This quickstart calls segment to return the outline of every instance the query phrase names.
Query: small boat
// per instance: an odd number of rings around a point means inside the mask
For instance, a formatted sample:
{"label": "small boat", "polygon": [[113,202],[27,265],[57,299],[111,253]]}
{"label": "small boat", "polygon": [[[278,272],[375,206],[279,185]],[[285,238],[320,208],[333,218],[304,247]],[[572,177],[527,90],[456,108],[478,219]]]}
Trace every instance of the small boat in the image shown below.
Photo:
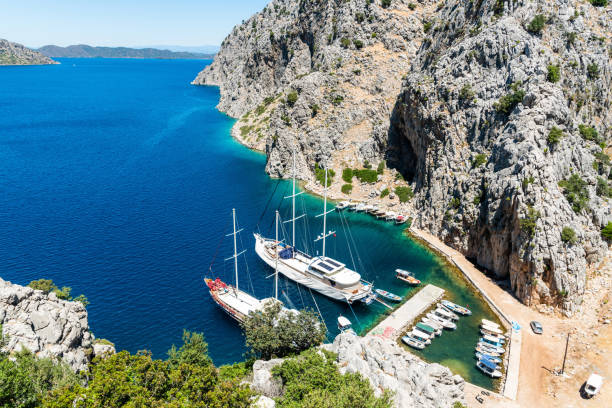
{"label": "small boat", "polygon": [[342,201],[338,203],[335,208],[337,211],[341,211],[347,208],[348,208],[350,203],[347,201]]}
{"label": "small boat", "polygon": [[412,336],[407,335],[402,337],[402,341],[409,346],[414,348],[420,350],[424,349],[426,346],[424,343],[412,337]]}
{"label": "small boat", "polygon": [[481,347],[480,344],[475,347],[475,351],[481,353],[481,354],[485,354],[494,357],[500,357],[502,353],[500,353],[496,352],[484,347],[485,346]]}
{"label": "small boat", "polygon": [[441,323],[434,321],[434,320],[427,317],[422,317],[421,322],[426,324],[436,329],[440,329],[440,330],[444,329],[444,327]]}
{"label": "small boat", "polygon": [[369,212],[370,214],[375,215],[377,212],[378,214],[379,208],[377,206],[373,205],[371,209],[368,210],[368,214]]}
{"label": "small boat", "polygon": [[385,215],[385,219],[391,221],[396,219],[397,217],[397,213],[390,211],[392,212],[387,212]]}
{"label": "small boat", "polygon": [[365,210],[366,205],[362,203],[358,204],[355,208],[354,211],[359,212],[361,212]]}
{"label": "small boat", "polygon": [[389,300],[396,302],[402,301],[402,297],[399,296],[385,290],[381,289],[375,289],[375,292],[379,295]]}
{"label": "small boat", "polygon": [[470,315],[473,313],[468,309],[464,307],[451,302],[447,300],[442,300],[441,302],[443,306],[453,312],[458,313],[465,316]]}
{"label": "small boat", "polygon": [[407,222],[408,218],[403,215],[398,215],[395,220],[395,224],[399,225],[403,224]]}
{"label": "small boat", "polygon": [[484,350],[488,350],[492,352],[500,354],[504,354],[505,353],[505,349],[503,347],[497,346],[492,345],[492,344],[480,341],[478,344],[479,347]]}
{"label": "small boat", "polygon": [[494,368],[496,370],[500,370],[501,366],[497,363],[496,363],[492,360],[486,356],[484,357],[479,359],[478,361],[486,361],[491,364]]}
{"label": "small boat", "polygon": [[442,332],[441,330],[428,325],[420,322],[418,323],[417,323],[415,327],[420,330],[429,334],[432,335],[440,336]]}
{"label": "small boat", "polygon": [[350,211],[354,211],[358,203],[354,202],[349,202],[347,206],[347,207]]}
{"label": "small boat", "polygon": [[434,313],[440,317],[444,319],[452,321],[456,321],[459,319],[458,316],[453,313],[442,307],[438,307],[438,308],[434,310]]}
{"label": "small boat", "polygon": [[432,320],[440,324],[446,329],[455,330],[457,325],[449,320],[442,318],[438,316],[432,312],[431,312],[426,314],[427,318]]}
{"label": "small boat", "polygon": [[386,211],[382,209],[377,210],[379,211],[373,211],[372,214],[376,216],[378,218],[385,217],[386,213]]}
{"label": "small boat", "polygon": [[374,209],[374,206],[370,204],[366,204],[363,208],[363,211],[368,213]]}
{"label": "small boat", "polygon": [[340,316],[337,318],[338,328],[342,333],[347,332],[354,334],[356,334],[352,328],[352,324],[349,319],[343,316]]}
{"label": "small boat", "polygon": [[493,338],[490,336],[484,336],[480,338],[479,337],[479,342],[486,343],[487,343],[495,347],[503,347],[503,343],[499,342],[497,338]]}
{"label": "small boat", "polygon": [[413,329],[408,335],[421,342],[426,345],[432,344],[431,343],[431,339],[430,341],[429,335],[418,330]]}
{"label": "small boat", "polygon": [[421,281],[415,278],[411,272],[401,269],[396,269],[396,278],[415,286],[420,284],[422,282]]}
{"label": "small boat", "polygon": [[361,300],[364,304],[368,305],[372,304],[377,297],[378,296],[374,293],[370,293],[369,295],[361,299]]}
{"label": "small boat", "polygon": [[502,330],[488,326],[482,326],[480,330],[481,333],[483,334],[487,334],[494,335],[500,337],[505,337],[505,336]]}
{"label": "small boat", "polygon": [[497,365],[487,360],[479,360],[476,364],[477,368],[481,370],[484,373],[488,375],[493,378],[500,378],[502,375],[500,371],[496,369]]}
{"label": "small boat", "polygon": [[502,363],[502,359],[498,357],[493,356],[485,353],[483,353],[476,351],[475,354],[476,358],[480,360],[483,359],[487,359],[493,362],[493,363],[500,364]]}
{"label": "small boat", "polygon": [[482,319],[481,322],[482,322],[481,325],[494,327],[499,329],[500,327],[500,325],[492,321],[486,319]]}
{"label": "small boat", "polygon": [[507,341],[506,340],[504,336],[493,335],[489,334],[485,334],[484,336],[483,334],[483,338],[487,338],[497,343],[503,344]]}

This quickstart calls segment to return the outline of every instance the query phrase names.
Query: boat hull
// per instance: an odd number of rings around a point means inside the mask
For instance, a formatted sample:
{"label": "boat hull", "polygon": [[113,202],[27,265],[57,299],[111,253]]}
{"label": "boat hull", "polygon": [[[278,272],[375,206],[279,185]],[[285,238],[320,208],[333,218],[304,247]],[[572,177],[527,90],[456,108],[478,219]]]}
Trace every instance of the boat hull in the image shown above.
{"label": "boat hull", "polygon": [[[364,291],[360,293],[347,295],[347,293],[315,279],[306,276],[304,272],[289,265],[283,260],[279,258],[278,263],[278,272],[293,281],[316,291],[321,294],[336,300],[342,301],[346,301],[350,303],[365,298],[371,291],[371,286],[369,291]],[[255,251],[260,258],[269,266],[274,269],[276,266],[276,260],[269,255],[265,247],[265,242],[274,242],[273,240],[269,240],[255,234],[256,245],[255,246]]]}

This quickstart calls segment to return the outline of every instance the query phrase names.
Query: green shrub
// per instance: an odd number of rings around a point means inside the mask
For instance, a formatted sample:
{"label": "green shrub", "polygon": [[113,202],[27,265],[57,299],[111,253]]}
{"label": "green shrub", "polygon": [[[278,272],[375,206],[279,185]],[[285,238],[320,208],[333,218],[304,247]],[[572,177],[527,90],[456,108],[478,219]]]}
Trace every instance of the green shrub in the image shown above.
{"label": "green shrub", "polygon": [[488,159],[486,155],[484,154],[477,154],[472,160],[472,166],[473,168],[477,168],[481,166],[486,163]]}
{"label": "green shrub", "polygon": [[[315,163],[315,176],[317,180],[323,186],[325,186],[325,169],[320,167],[319,167],[318,163]],[[332,184],[334,176],[335,176],[335,171],[332,169],[328,169],[327,176],[327,183],[326,187],[328,187]]]}
{"label": "green shrub", "polygon": [[590,3],[595,7],[606,7],[608,3],[608,0],[590,0]]}
{"label": "green shrub", "polygon": [[344,99],[343,96],[339,95],[334,95],[331,101],[333,105],[337,106],[341,104]]}
{"label": "green shrub", "polygon": [[377,169],[377,173],[381,175],[384,173],[385,166],[385,162],[383,161],[382,161],[378,164]]}
{"label": "green shrub", "polygon": [[547,140],[549,144],[556,144],[560,142],[560,141],[564,136],[564,134],[561,129],[560,129],[556,127],[552,127],[548,135]]}
{"label": "green shrub", "polygon": [[389,189],[387,188],[386,188],[381,191],[380,198],[383,198],[389,195],[390,193]]}
{"label": "green shrub", "polygon": [[40,280],[35,280],[30,282],[27,287],[29,287],[36,290],[40,290],[47,294],[54,290],[58,289],[56,285],[54,284],[52,280],[44,279],[38,279]]}
{"label": "green shrub", "polygon": [[318,104],[314,104],[310,106],[311,110],[311,116],[314,117],[317,115],[320,110],[320,108]]}
{"label": "green shrub", "polygon": [[353,171],[353,175],[358,178],[361,182],[372,183],[374,183],[378,181],[378,174],[376,170],[368,169],[354,169]]}
{"label": "green shrub", "polygon": [[410,3],[409,2],[408,7],[411,10],[415,10],[417,6],[416,5],[415,3]]}
{"label": "green shrub", "polygon": [[521,230],[527,233],[529,237],[534,237],[537,225],[537,222],[541,215],[539,211],[537,211],[532,207],[528,205],[528,209],[526,217],[520,219],[520,224]]}
{"label": "green shrub", "polygon": [[423,29],[424,33],[425,33],[429,32],[433,25],[434,24],[430,21],[424,21],[423,24]]}
{"label": "green shrub", "polygon": [[601,233],[602,237],[609,241],[612,240],[612,222],[608,222],[608,223],[601,231]]}
{"label": "green shrub", "polygon": [[598,133],[593,127],[589,127],[585,125],[581,124],[580,126],[579,124],[579,132],[582,138],[586,140],[595,142],[599,142],[599,138]]}
{"label": "green shrub", "polygon": [[523,179],[522,184],[523,189],[526,189],[529,184],[533,184],[535,182],[535,178],[532,176],[531,176]]}
{"label": "green shrub", "polygon": [[364,160],[363,167],[366,169],[371,169],[372,167],[372,166],[369,161],[369,160],[365,159],[367,160]]}
{"label": "green shrub", "polygon": [[353,170],[350,168],[344,168],[342,174],[342,178],[346,183],[350,183],[352,182],[353,174]]}
{"label": "green shrub", "polygon": [[55,294],[58,299],[72,301],[77,301],[82,303],[86,308],[90,303],[84,295],[80,295],[75,298],[71,297],[71,288],[65,286],[60,289],[56,286],[52,280],[44,279],[38,279],[40,280],[31,281],[28,286],[36,290],[40,290],[47,294],[51,292]]}
{"label": "green shrub", "polygon": [[316,407],[321,408],[390,408],[392,403],[390,392],[384,391],[380,397],[376,397],[373,389],[368,380],[364,379],[357,373],[340,374],[338,367],[335,363],[337,356],[329,351],[312,349],[304,352],[298,357],[286,359],[283,363],[272,370],[274,376],[281,379],[284,392],[282,396],[276,399],[277,407],[284,408]]}
{"label": "green shrub", "polygon": [[560,69],[559,65],[554,65],[550,64],[547,68],[548,73],[547,74],[547,80],[552,83],[557,83],[560,79]]}
{"label": "green shrub", "polygon": [[600,177],[597,178],[596,194],[599,196],[606,197],[610,197],[611,195],[611,190],[609,186],[607,181]]}
{"label": "green shrub", "polygon": [[504,7],[504,0],[496,0],[494,7],[494,15],[499,16],[503,15]]}
{"label": "green shrub", "polygon": [[582,210],[586,208],[589,200],[589,194],[587,188],[587,184],[578,174],[574,173],[566,180],[559,181],[559,186],[564,190],[563,192],[566,198],[571,205],[573,210],[577,213],[581,212]]}
{"label": "green shrub", "polygon": [[566,35],[566,37],[568,44],[574,44],[577,37],[577,34],[574,32],[568,32],[564,35]]}
{"label": "green shrub", "polygon": [[384,8],[388,8],[391,4],[391,0],[381,0],[381,6]]}
{"label": "green shrub", "polygon": [[521,103],[525,95],[525,91],[519,88],[521,85],[521,83],[515,83],[511,85],[512,93],[509,93],[501,97],[498,102],[493,105],[497,112],[509,115],[519,103]]}
{"label": "green shrub", "polygon": [[353,42],[354,45],[356,49],[362,49],[364,44],[363,43],[362,41],[358,39],[354,39]]}
{"label": "green shrub", "polygon": [[592,63],[587,66],[587,74],[589,78],[593,80],[598,78],[599,76],[599,68],[597,64],[596,63]]}
{"label": "green shrub", "polygon": [[352,184],[348,183],[347,184],[343,184],[341,188],[341,192],[345,194],[349,194],[352,192],[353,186]]}
{"label": "green shrub", "polygon": [[561,235],[561,240],[565,243],[572,245],[577,241],[576,233],[575,232],[572,228],[568,227],[564,227],[562,230]]}
{"label": "green shrub", "polygon": [[350,45],[350,40],[347,38],[342,38],[340,41],[342,47],[344,48],[348,48]]}
{"label": "green shrub", "polygon": [[408,201],[415,196],[410,186],[400,186],[395,188],[395,193],[398,197],[401,203],[407,202]]}
{"label": "green shrub", "polygon": [[274,357],[283,357],[296,354],[315,346],[319,345],[326,339],[326,327],[313,311],[301,310],[298,314],[288,313],[281,313],[282,307],[280,303],[269,302],[260,313],[250,313],[241,325],[244,330],[247,345],[256,357],[267,360]]}
{"label": "green shrub", "polygon": [[460,199],[458,197],[454,197],[450,200],[449,205],[450,207],[454,209],[458,209],[460,207],[461,203]]}
{"label": "green shrub", "polygon": [[291,119],[288,115],[284,114],[281,115],[281,119],[285,124],[286,126],[291,127]]}
{"label": "green shrub", "polygon": [[546,23],[546,17],[541,14],[537,14],[531,21],[528,25],[526,30],[532,33],[538,34],[541,32],[544,27]]}
{"label": "green shrub", "polygon": [[465,84],[461,89],[459,93],[459,98],[464,101],[473,99],[475,95],[470,84]]}
{"label": "green shrub", "polygon": [[287,99],[286,101],[289,106],[292,107],[294,106],[298,99],[298,94],[296,90],[289,92],[288,96],[287,94]]}

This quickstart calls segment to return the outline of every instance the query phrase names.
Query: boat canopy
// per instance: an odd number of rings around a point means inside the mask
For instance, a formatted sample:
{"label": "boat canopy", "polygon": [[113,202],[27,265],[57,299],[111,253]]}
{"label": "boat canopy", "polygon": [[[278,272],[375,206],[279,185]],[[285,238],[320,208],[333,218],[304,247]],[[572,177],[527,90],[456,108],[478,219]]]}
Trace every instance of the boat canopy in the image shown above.
{"label": "boat canopy", "polygon": [[493,371],[497,369],[497,367],[495,363],[487,359],[481,359],[480,362],[485,366],[491,370]]}
{"label": "boat canopy", "polygon": [[340,328],[346,328],[351,327],[352,324],[351,324],[350,320],[343,316],[339,316],[337,320],[338,320],[338,324]]}
{"label": "boat canopy", "polygon": [[431,333],[430,334],[435,332],[435,329],[432,327],[423,323],[418,322],[416,325],[417,328],[427,333]]}
{"label": "boat canopy", "polygon": [[289,259],[293,258],[295,250],[293,247],[287,247],[279,252],[279,255],[281,259]]}

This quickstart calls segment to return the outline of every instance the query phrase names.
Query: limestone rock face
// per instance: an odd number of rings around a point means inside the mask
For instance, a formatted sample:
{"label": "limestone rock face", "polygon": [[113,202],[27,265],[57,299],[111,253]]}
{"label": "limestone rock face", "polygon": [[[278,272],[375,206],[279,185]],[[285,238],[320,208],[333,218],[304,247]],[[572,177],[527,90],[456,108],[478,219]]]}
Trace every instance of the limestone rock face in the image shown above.
{"label": "limestone rock face", "polygon": [[8,343],[5,347],[5,351],[12,352],[26,348],[39,357],[61,358],[76,371],[85,370],[90,358],[98,354],[102,355],[110,352],[114,353],[114,347],[99,347],[103,344],[92,346],[93,336],[89,331],[86,308],[79,302],[59,300],[54,293],[46,294],[39,290],[13,284],[0,278],[0,321],[3,337],[8,338]]}
{"label": "limestone rock face", "polygon": [[[599,261],[607,247],[599,232],[612,218],[609,195],[610,163],[611,94],[612,10],[573,0],[536,1],[452,0],[442,3],[395,0],[385,9],[379,1],[324,1],[273,0],[265,9],[231,31],[212,64],[200,73],[193,84],[220,86],[220,109],[239,119],[231,133],[243,143],[267,153],[266,171],[274,176],[288,176],[294,149],[299,178],[313,182],[314,163],[329,166],[339,174],[344,167],[357,168],[366,160],[375,164],[385,159],[388,166],[398,170],[416,194],[407,210],[419,228],[427,229],[499,277],[510,280],[515,295],[527,304],[552,303],[570,314],[579,307],[585,285],[587,264]],[[587,199],[578,207],[569,201],[577,198],[558,185],[575,173],[584,183]],[[575,232],[575,243],[561,240],[563,227]],[[580,126],[593,127],[598,133],[596,138],[581,133]],[[372,191],[382,191],[389,179],[377,182]],[[549,136],[554,127],[562,132],[557,141]],[[341,183],[338,176],[331,189],[339,192]],[[538,15],[540,27],[531,21]]]}
{"label": "limestone rock face", "polygon": [[59,63],[36,51],[30,49],[20,44],[14,43],[0,38],[0,65],[38,65],[55,64]]}

